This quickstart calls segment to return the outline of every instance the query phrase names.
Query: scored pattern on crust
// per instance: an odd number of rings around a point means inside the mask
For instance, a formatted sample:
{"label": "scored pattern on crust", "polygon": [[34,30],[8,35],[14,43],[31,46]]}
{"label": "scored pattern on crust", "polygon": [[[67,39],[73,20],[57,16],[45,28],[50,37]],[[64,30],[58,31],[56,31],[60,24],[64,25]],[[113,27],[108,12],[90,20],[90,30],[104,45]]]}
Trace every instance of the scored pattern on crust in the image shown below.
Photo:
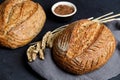
{"label": "scored pattern on crust", "polygon": [[25,45],[33,39],[41,30],[45,22],[46,16],[44,11],[41,6],[37,3],[34,2],[30,0],[5,0],[0,6],[0,44],[2,44],[2,45],[7,47],[14,48],[20,47]]}
{"label": "scored pattern on crust", "polygon": [[[113,35],[109,29],[104,25],[99,23],[87,20],[79,20],[81,21],[74,22],[71,28],[71,25],[67,25],[69,26],[63,31],[62,31],[60,35],[58,35],[54,42],[53,49],[53,57],[56,63],[63,69],[71,73],[76,74],[82,74],[88,72],[89,72],[98,68],[105,64],[109,58],[110,58],[113,53],[113,52],[115,49],[115,45],[116,45],[114,36]],[[66,43],[67,43],[67,48],[63,49]],[[68,35],[70,36],[69,38],[65,39]],[[88,23],[87,26],[82,25],[85,24]],[[61,45],[59,44],[60,42],[61,44]],[[63,48],[60,48],[61,47]]]}

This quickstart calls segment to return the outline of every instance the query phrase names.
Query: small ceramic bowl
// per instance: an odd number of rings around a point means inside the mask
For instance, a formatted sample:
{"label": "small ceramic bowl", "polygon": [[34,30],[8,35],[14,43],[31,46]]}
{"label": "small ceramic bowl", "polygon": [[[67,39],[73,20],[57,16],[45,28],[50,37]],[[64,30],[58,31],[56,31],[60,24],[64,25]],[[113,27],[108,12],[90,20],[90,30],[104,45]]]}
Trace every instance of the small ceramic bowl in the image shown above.
{"label": "small ceramic bowl", "polygon": [[[62,21],[66,21],[70,19],[74,16],[77,11],[77,10],[76,6],[72,3],[67,1],[61,1],[56,3],[52,6],[51,10],[54,15],[55,17],[56,15],[56,19]],[[58,6],[60,6],[61,5],[65,5],[73,8],[75,10],[73,12],[69,14],[61,15],[56,13],[55,10]]]}

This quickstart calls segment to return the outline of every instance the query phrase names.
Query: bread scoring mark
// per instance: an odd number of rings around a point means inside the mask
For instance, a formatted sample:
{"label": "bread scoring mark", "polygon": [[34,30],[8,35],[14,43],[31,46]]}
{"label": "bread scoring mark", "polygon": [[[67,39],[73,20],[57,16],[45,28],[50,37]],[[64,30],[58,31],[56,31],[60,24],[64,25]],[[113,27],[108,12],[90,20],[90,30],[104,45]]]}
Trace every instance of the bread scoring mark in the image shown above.
{"label": "bread scoring mark", "polygon": [[66,51],[67,49],[68,42],[66,40],[64,43],[64,38],[66,38],[65,35],[66,37],[66,33],[61,39],[58,39],[58,48],[63,51]]}
{"label": "bread scoring mark", "polygon": [[86,61],[83,71],[86,71],[89,67],[88,68],[89,64],[88,66],[89,60],[86,60]]}
{"label": "bread scoring mark", "polygon": [[[102,27],[100,27],[100,24],[95,22],[89,22],[89,27],[83,27],[87,24],[88,26],[88,23],[81,25],[82,26],[78,25],[80,26],[80,30],[79,28],[75,28],[76,30],[73,31],[73,35],[71,36],[71,40],[69,41],[71,41],[69,45],[69,47],[70,45],[69,50],[67,54],[69,55],[67,56],[72,55],[71,58],[77,56],[83,52],[93,44],[91,43],[95,43],[93,42],[98,38],[99,34],[102,30],[101,31]],[[79,33],[79,34],[75,32],[79,32],[80,31],[75,31],[78,30],[83,31]],[[77,25],[76,25],[77,27],[79,26]],[[95,25],[97,26],[92,26],[94,25]],[[92,27],[92,30],[91,28]],[[70,53],[71,52],[73,53]]]}
{"label": "bread scoring mark", "polygon": [[[65,30],[61,32],[61,34],[56,38],[57,40],[58,45],[57,43],[57,45],[60,50],[64,52],[68,50],[70,37],[71,37],[71,32],[73,28],[72,27],[74,26],[70,25],[69,26],[71,27],[69,27]],[[68,31],[69,31],[69,32],[68,33]]]}
{"label": "bread scoring mark", "polygon": [[[10,29],[16,26],[15,22],[16,24],[20,16],[21,9],[15,10],[18,8],[22,6],[23,4],[24,3],[21,4],[17,4],[13,6],[9,14],[8,20],[5,26],[5,27],[4,31],[5,29],[4,35],[6,35]],[[16,10],[18,12],[19,13],[15,14]],[[13,18],[13,16],[14,16],[14,17]],[[15,16],[16,16],[16,17],[15,18]]]}
{"label": "bread scoring mark", "polygon": [[[21,6],[20,6],[21,8],[20,8],[20,12],[15,15],[12,15],[13,14],[9,15],[10,17],[9,21],[8,21],[8,24],[6,24],[5,33],[4,34],[6,35],[7,34],[12,30],[30,18],[38,10],[38,4],[33,4],[33,6],[34,6],[32,10],[29,11],[29,12],[27,12],[27,14],[25,14],[26,11],[24,12],[24,9],[26,8],[27,5],[29,4],[26,5],[27,2],[22,2],[22,3],[17,4],[14,6],[12,7],[12,12],[13,10],[16,11],[16,9],[14,10],[14,8],[19,6],[19,4],[21,4]],[[15,20],[10,19],[12,18],[12,16],[16,16],[16,15],[19,15],[18,18],[15,19]],[[31,2],[29,1],[31,3]],[[12,20],[12,21],[11,21]],[[10,21],[10,22],[9,22]]]}
{"label": "bread scoring mark", "polygon": [[76,66],[80,66],[81,62],[82,62],[80,57],[79,56],[77,57],[72,59],[73,65],[75,63]]}
{"label": "bread scoring mark", "polygon": [[[19,27],[16,27],[20,25],[23,23],[31,17],[32,17],[32,15],[36,12],[37,12],[38,8],[38,3],[37,5],[36,3],[37,7],[36,5],[35,7],[32,11],[32,13],[30,13],[31,16],[29,16],[18,22],[17,22],[15,26],[10,29],[9,30],[7,33],[7,34],[11,34],[8,32],[10,32],[15,29]],[[15,37],[13,38],[18,39],[18,36],[14,34],[15,35],[11,35],[10,38]],[[19,28],[20,32],[23,28],[24,31],[24,26],[22,26]],[[20,19],[22,19],[23,15],[21,14]],[[22,6],[22,10],[25,10],[23,8]],[[20,12],[22,13],[22,11]],[[22,39],[22,38],[21,37],[21,39]]]}
{"label": "bread scoring mark", "polygon": [[[12,11],[14,6],[17,6],[15,5],[20,4],[24,2],[24,1],[28,1],[26,0],[7,0],[0,6],[3,6],[4,15],[2,16],[4,16],[4,20],[5,24],[7,24],[9,20],[9,16],[12,14],[10,14]],[[9,14],[9,15],[8,16],[8,14]]]}

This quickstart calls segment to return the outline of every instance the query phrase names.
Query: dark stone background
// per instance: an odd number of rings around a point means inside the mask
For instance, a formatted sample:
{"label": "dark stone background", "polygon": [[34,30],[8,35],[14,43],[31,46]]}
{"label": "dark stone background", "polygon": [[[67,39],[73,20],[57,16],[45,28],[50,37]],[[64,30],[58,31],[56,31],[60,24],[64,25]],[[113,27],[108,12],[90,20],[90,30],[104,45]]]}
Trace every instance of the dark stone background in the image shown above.
{"label": "dark stone background", "polygon": [[[32,0],[41,4],[45,10],[47,16],[47,20],[45,25],[42,31],[32,42],[36,41],[41,40],[42,36],[44,35],[46,31],[55,29],[56,28],[63,25],[67,24],[71,22],[79,19],[93,17],[91,16],[97,17],[110,12],[112,11],[116,13],[120,13],[120,0],[65,0],[68,1],[73,2],[77,7],[78,10],[75,16],[70,21],[66,22],[62,22],[56,21],[50,12],[51,11],[51,7],[55,2],[62,1],[60,0]],[[27,63],[26,56],[26,51],[29,45],[25,45],[27,46],[13,50],[5,48],[0,47],[0,80],[44,80],[33,71],[31,69],[28,65]],[[120,75],[117,76],[109,80],[120,80]],[[2,0],[0,0],[0,3],[4,1]]]}

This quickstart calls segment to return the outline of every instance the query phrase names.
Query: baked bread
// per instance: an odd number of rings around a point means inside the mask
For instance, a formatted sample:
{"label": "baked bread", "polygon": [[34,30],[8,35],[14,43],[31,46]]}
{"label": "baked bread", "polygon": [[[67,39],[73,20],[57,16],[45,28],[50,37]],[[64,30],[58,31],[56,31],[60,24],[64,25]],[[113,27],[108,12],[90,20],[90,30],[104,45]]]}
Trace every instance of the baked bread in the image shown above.
{"label": "baked bread", "polygon": [[111,31],[103,24],[96,22],[84,19],[85,20],[80,20],[72,23],[67,26],[66,29],[61,32],[55,39],[53,45],[53,58],[55,62],[61,68],[68,72],[75,74],[83,74],[94,70],[99,68],[103,65],[109,60],[112,55],[114,51],[116,46],[116,42],[114,37]]}
{"label": "baked bread", "polygon": [[42,29],[46,19],[46,17],[45,13],[43,9],[39,4],[34,2],[30,0],[5,0],[0,6],[0,44],[3,46],[10,48],[16,48],[21,47],[25,45],[31,41],[41,30]]}

